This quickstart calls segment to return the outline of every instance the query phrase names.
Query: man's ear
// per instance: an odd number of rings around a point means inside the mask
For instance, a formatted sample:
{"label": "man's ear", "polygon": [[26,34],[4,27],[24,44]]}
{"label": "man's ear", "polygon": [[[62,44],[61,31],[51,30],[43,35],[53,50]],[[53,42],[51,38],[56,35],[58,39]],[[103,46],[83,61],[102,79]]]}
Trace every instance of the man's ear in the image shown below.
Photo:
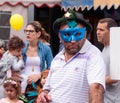
{"label": "man's ear", "polygon": [[58,32],[58,36],[61,41],[61,39],[60,32],[59,34]]}

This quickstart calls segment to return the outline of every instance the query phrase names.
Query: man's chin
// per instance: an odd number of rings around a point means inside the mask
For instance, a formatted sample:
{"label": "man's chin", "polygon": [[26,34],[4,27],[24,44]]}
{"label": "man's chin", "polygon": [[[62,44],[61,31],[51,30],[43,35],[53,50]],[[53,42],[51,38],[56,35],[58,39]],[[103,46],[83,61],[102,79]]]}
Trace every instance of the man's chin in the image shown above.
{"label": "man's chin", "polygon": [[71,49],[73,50],[69,50],[68,53],[73,55],[77,53],[79,51],[75,49]]}

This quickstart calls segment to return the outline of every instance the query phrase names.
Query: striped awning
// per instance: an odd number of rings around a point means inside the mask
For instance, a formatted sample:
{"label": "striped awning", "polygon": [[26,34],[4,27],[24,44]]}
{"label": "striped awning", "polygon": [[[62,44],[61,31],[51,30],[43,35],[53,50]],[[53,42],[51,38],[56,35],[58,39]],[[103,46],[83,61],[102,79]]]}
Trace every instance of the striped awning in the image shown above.
{"label": "striped awning", "polygon": [[70,9],[74,9],[74,7],[77,11],[80,7],[83,11],[86,7],[89,9],[91,9],[93,6],[93,0],[62,0],[62,9],[63,7],[65,11],[66,10],[70,8]]}
{"label": "striped awning", "polygon": [[109,10],[113,5],[116,10],[120,5],[120,0],[62,0],[62,5],[61,3],[62,7],[62,9],[63,7],[65,11],[68,9],[74,9],[74,7],[77,11],[80,7],[83,11],[86,7],[89,11],[93,6],[94,10],[95,10],[100,7],[101,10],[105,8],[106,6]]}
{"label": "striped awning", "polygon": [[105,8],[106,6],[108,10],[109,9],[110,9],[113,5],[116,10],[120,5],[120,0],[103,0],[105,1],[101,0],[94,0],[94,9],[97,9],[99,6],[101,9],[101,10]]}
{"label": "striped awning", "polygon": [[47,7],[52,7],[56,5],[62,6],[61,5],[61,0],[0,0],[0,6],[5,5],[3,4],[8,4],[12,6],[17,6],[15,5],[20,4],[26,7],[32,4],[33,4],[38,7],[40,7],[44,5],[49,6]]}

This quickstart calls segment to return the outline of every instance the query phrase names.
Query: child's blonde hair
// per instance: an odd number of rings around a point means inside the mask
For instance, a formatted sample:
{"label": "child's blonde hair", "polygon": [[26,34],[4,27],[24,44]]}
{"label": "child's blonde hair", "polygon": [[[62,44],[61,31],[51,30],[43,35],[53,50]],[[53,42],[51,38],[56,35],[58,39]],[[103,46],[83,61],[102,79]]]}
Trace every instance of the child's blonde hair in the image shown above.
{"label": "child's blonde hair", "polygon": [[13,87],[16,91],[18,98],[21,94],[21,88],[20,81],[18,81],[18,79],[11,77],[12,78],[7,78],[4,82],[4,86],[3,84],[4,88],[5,88],[9,86]]}

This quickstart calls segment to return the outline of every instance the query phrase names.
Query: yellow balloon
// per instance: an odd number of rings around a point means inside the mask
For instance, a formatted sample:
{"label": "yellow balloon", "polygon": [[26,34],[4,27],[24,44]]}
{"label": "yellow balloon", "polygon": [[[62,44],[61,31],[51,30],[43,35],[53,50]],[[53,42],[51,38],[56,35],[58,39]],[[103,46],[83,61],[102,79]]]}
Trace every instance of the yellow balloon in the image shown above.
{"label": "yellow balloon", "polygon": [[11,16],[10,19],[10,24],[12,28],[16,30],[20,30],[23,26],[24,24],[24,20],[22,16],[18,14],[15,14]]}

